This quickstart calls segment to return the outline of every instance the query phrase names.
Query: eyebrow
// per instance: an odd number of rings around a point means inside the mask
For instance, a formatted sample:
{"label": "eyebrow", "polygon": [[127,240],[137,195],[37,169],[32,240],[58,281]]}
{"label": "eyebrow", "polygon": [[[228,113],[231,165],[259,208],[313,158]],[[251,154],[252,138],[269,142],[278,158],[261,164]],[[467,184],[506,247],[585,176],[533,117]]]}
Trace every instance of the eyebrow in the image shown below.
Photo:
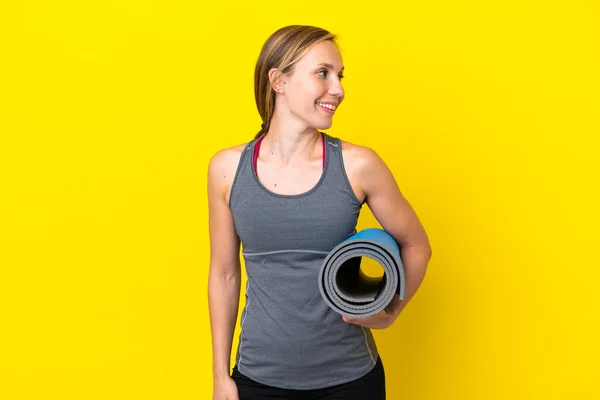
{"label": "eyebrow", "polygon": [[[320,63],[319,66],[323,66],[327,67],[331,69],[334,69],[334,66],[328,63]],[[342,68],[341,67],[340,72],[344,70],[345,67],[343,65]]]}

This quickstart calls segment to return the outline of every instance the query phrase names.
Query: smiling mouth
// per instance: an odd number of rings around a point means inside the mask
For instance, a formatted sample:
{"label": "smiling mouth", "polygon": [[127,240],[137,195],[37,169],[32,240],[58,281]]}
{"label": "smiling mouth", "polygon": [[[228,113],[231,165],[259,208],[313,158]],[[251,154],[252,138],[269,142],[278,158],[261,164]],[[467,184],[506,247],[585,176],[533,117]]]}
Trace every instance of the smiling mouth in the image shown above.
{"label": "smiling mouth", "polygon": [[317,102],[316,103],[317,105],[325,110],[325,111],[333,113],[337,108],[337,106],[332,104],[328,104]]}

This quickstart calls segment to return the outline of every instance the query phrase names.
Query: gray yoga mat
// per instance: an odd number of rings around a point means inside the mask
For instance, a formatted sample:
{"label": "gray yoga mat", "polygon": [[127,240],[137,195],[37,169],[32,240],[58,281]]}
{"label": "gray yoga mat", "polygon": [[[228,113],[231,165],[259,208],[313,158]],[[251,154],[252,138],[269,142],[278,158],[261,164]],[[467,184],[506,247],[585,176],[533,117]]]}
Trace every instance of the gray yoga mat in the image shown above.
{"label": "gray yoga mat", "polygon": [[[319,289],[323,298],[329,306],[339,314],[354,318],[371,316],[383,310],[392,300],[396,294],[403,300],[405,295],[405,277],[403,265],[400,256],[400,247],[393,237],[384,230],[376,228],[367,228],[350,237],[338,245],[328,254],[321,267],[319,275]],[[368,257],[376,261],[383,269],[384,273],[382,278],[372,278],[365,275],[360,268],[362,257]]]}

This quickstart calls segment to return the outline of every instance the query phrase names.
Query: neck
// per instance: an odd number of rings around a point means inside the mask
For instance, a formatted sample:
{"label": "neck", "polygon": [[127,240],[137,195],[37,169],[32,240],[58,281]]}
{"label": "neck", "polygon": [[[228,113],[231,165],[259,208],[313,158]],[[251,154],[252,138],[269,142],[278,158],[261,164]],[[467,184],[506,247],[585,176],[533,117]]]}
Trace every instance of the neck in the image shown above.
{"label": "neck", "polygon": [[272,121],[268,131],[261,143],[260,150],[260,157],[282,166],[298,165],[322,156],[321,141],[320,132],[314,128],[307,128],[294,130],[292,126],[288,126]]}

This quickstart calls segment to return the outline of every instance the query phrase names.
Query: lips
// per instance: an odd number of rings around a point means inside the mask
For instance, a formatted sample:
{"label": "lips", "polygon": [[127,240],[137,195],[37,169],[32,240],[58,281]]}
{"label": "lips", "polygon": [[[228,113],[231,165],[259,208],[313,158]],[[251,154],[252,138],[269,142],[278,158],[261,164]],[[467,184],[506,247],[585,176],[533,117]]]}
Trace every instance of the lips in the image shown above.
{"label": "lips", "polygon": [[321,109],[325,112],[332,114],[334,113],[337,107],[336,104],[326,103],[316,102],[315,104]]}

